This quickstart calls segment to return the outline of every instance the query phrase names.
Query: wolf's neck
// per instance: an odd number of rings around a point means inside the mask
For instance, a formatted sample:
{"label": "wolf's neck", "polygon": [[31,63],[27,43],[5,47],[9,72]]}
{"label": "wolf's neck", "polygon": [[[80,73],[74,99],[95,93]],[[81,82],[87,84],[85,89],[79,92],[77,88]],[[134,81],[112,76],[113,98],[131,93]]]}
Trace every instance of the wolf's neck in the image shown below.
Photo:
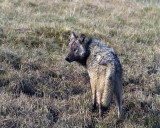
{"label": "wolf's neck", "polygon": [[88,66],[86,64],[88,63],[86,63],[88,58],[90,55],[90,50],[91,52],[90,48],[92,44],[92,40],[94,39],[90,38],[87,37],[87,41],[88,40],[85,47],[86,48],[85,59],[84,57],[82,61],[81,59],[77,61],[77,62],[85,67]]}
{"label": "wolf's neck", "polygon": [[99,41],[95,39],[91,38],[90,37],[87,43],[86,50],[88,55],[87,56],[86,61],[86,65],[85,65],[86,67],[87,69],[89,65],[94,55],[93,55],[95,47],[99,45]]}
{"label": "wolf's neck", "polygon": [[87,43],[89,43],[89,48],[88,46],[89,49],[87,50],[92,51],[93,50],[95,46],[101,47],[100,46],[102,45],[98,40],[94,39],[89,39],[91,40]]}
{"label": "wolf's neck", "polygon": [[94,52],[94,49],[96,46],[101,47],[102,44],[97,40],[92,38],[88,38],[88,41],[86,45],[86,54],[84,59],[83,60],[79,60],[78,63],[79,63],[85,67],[87,67],[87,65],[90,60],[91,57],[92,59],[93,54],[92,56],[93,53],[91,52]]}

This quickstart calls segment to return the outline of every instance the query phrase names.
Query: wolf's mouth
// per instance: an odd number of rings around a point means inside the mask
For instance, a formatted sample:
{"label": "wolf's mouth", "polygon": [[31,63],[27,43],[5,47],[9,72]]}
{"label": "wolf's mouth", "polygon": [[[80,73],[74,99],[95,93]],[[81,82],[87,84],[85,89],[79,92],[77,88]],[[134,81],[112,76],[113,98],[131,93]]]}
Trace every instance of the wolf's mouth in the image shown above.
{"label": "wolf's mouth", "polygon": [[70,63],[73,61],[71,60],[67,57],[64,59]]}

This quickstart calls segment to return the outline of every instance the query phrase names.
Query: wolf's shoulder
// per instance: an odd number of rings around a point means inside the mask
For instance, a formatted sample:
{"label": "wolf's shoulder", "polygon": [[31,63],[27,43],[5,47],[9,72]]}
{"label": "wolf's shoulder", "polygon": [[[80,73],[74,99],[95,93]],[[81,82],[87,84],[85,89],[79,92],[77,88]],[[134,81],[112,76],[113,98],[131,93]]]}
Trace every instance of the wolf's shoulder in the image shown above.
{"label": "wolf's shoulder", "polygon": [[113,54],[114,56],[115,53],[113,49],[103,43],[98,40],[94,39],[92,39],[92,41],[90,45],[90,49],[93,54],[103,55],[107,54],[105,55],[112,55]]}
{"label": "wolf's shoulder", "polygon": [[103,52],[113,52],[114,54],[114,50],[108,46],[98,40],[94,39],[92,39],[90,43],[90,50],[96,52],[102,53]]}
{"label": "wolf's shoulder", "polygon": [[92,46],[92,50],[91,53],[92,51],[92,56],[94,56],[101,66],[102,65],[107,65],[108,63],[112,63],[110,64],[121,66],[120,62],[116,54],[113,49],[108,46],[97,40],[93,40],[91,45],[92,45],[91,48]]}

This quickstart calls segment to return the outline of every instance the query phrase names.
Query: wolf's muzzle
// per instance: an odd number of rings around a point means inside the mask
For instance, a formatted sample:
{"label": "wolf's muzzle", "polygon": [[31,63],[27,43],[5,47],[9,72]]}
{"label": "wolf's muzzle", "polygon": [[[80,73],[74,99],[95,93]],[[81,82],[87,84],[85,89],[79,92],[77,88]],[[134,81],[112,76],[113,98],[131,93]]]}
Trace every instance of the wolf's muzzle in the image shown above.
{"label": "wolf's muzzle", "polygon": [[71,62],[69,58],[67,57],[64,59],[69,62]]}

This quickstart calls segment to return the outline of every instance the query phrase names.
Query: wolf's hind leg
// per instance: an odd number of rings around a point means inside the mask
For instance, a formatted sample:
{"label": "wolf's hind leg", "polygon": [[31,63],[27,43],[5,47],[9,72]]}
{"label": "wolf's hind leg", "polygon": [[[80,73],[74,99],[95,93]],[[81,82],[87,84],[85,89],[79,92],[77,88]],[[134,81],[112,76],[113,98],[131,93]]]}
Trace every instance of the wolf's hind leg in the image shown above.
{"label": "wolf's hind leg", "polygon": [[102,93],[98,91],[97,92],[97,100],[99,107],[99,117],[102,118],[103,114],[102,106],[101,101],[102,97]]}
{"label": "wolf's hind leg", "polygon": [[92,111],[93,113],[96,108],[96,94],[95,81],[92,79],[90,79],[91,88],[92,94]]}
{"label": "wolf's hind leg", "polygon": [[105,79],[103,92],[102,99],[102,106],[105,107],[106,110],[110,104],[113,94],[114,82],[114,76],[112,74],[110,66],[106,71]]}

